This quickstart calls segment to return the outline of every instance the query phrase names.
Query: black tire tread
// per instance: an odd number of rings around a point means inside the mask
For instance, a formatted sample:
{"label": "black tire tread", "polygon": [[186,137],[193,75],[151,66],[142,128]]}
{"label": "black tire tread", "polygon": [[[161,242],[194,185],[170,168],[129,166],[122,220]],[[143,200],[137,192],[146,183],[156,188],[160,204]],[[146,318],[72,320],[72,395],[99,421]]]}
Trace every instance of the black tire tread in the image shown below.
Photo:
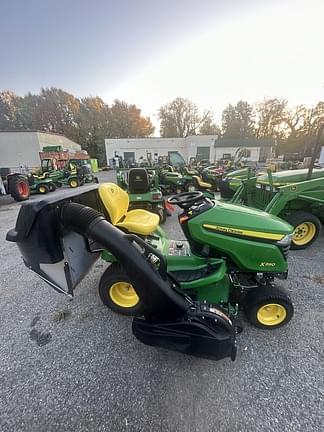
{"label": "black tire tread", "polygon": [[[30,188],[28,180],[24,177],[22,176],[18,176],[16,177],[10,181],[10,186],[9,190],[11,195],[14,200],[19,202],[22,201],[28,200],[30,195]],[[27,197],[21,197],[21,196],[18,191],[18,182],[20,182],[22,181],[28,185],[29,191],[29,193]]]}
{"label": "black tire tread", "polygon": [[143,305],[141,299],[136,306],[129,308],[123,308],[115,304],[110,298],[107,294],[107,285],[111,285],[113,283],[119,281],[130,281],[121,264],[117,262],[110,265],[105,271],[102,275],[99,284],[99,290],[98,288],[100,298],[104,304],[116,313],[128,316],[140,315],[143,311]]}
{"label": "black tire tread", "polygon": [[[294,308],[290,298],[288,294],[281,288],[274,286],[269,285],[265,285],[254,289],[248,293],[244,301],[244,305],[243,306],[245,314],[249,322],[253,325],[259,328],[266,329],[273,329],[278,328],[286,324],[290,321],[293,316],[294,312]],[[259,323],[256,317],[256,311],[261,305],[268,303],[276,303],[283,304],[287,311],[287,317],[283,322],[276,326],[264,326],[263,324]]]}
{"label": "black tire tread", "polygon": [[[36,188],[37,192],[37,193],[42,194],[47,194],[50,190],[49,186],[46,184],[40,183],[42,184],[38,184]],[[39,192],[39,190],[42,186],[43,187],[45,188],[45,192]]]}

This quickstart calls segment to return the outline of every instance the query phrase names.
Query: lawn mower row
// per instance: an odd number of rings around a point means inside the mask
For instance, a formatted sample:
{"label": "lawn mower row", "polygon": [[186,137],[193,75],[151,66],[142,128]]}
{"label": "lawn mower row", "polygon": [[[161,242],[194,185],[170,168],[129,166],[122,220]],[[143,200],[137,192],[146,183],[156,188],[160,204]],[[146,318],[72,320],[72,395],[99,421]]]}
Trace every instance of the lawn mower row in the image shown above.
{"label": "lawn mower row", "polygon": [[[294,234],[292,242],[292,249],[303,249],[311,245],[319,235],[324,218],[324,169],[314,168],[310,171],[305,169],[291,170],[273,173],[269,170],[265,173],[256,173],[255,169],[246,167],[234,171],[230,171],[217,180],[220,191],[221,199],[237,204],[241,204],[265,211],[271,214],[281,217],[294,227]],[[171,167],[164,167],[164,170],[137,168],[129,170],[117,170],[117,183],[129,192],[130,209],[143,208],[158,214],[162,223],[166,220],[167,204],[162,195],[168,193],[180,193],[184,191],[201,191],[206,198],[214,199],[216,187],[209,183],[204,182],[202,178],[187,168],[183,168],[183,174],[172,171]]]}
{"label": "lawn mower row", "polygon": [[97,182],[97,178],[90,172],[88,170],[86,166],[80,166],[80,167],[70,164],[68,168],[65,169],[46,171],[35,173],[31,172],[25,175],[20,173],[13,173],[8,175],[5,183],[6,187],[6,193],[11,195],[16,201],[23,201],[28,200],[31,194],[41,194],[43,195],[55,191],[57,187],[68,186],[71,188],[75,188],[84,184],[84,183]]}

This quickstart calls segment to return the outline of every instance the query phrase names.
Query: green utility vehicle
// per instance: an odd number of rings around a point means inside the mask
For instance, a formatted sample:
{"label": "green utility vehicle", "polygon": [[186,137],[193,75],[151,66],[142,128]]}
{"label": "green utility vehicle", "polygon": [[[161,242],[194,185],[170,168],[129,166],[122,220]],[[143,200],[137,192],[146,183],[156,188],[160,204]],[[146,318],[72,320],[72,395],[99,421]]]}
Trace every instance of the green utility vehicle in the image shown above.
{"label": "green utility vehicle", "polygon": [[144,209],[157,214],[160,219],[160,223],[164,223],[167,216],[166,204],[161,191],[159,187],[158,176],[156,173],[155,169],[135,168],[128,169],[118,169],[116,173],[118,187],[119,186],[128,193],[129,207],[130,210],[139,209]]}

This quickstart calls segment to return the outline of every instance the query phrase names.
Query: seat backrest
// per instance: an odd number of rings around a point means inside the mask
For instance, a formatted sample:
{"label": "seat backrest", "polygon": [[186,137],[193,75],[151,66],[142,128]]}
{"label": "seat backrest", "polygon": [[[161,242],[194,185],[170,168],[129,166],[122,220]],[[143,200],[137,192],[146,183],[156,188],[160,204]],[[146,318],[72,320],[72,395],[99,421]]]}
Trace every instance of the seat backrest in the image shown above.
{"label": "seat backrest", "polygon": [[129,202],[129,198],[127,192],[126,192],[114,183],[103,183],[99,185],[98,190],[99,195],[102,202],[109,215],[110,221],[114,225],[120,221],[126,214],[128,210]]}
{"label": "seat backrest", "polygon": [[148,174],[145,168],[134,168],[129,171],[128,178],[128,189],[130,193],[135,193],[133,194],[141,193],[145,193],[149,191],[150,185]]}
{"label": "seat backrest", "polygon": [[200,186],[200,180],[199,176],[192,176],[192,180],[193,182],[195,187],[199,188]]}

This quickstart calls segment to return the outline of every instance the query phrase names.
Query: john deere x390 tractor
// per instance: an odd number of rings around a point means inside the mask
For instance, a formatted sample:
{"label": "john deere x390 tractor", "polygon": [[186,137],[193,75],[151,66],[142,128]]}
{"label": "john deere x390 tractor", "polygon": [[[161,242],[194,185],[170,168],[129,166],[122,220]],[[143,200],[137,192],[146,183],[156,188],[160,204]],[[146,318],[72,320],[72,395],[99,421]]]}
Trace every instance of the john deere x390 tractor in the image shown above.
{"label": "john deere x390 tractor", "polygon": [[248,320],[253,324],[264,329],[273,329],[288,323],[293,314],[293,306],[287,292],[275,285],[275,280],[287,277],[287,256],[292,235],[292,227],[277,217],[245,207],[209,200],[199,191],[178,194],[170,199],[170,203],[178,205],[182,210],[178,218],[185,240],[179,242],[167,239],[160,227],[158,215],[142,210],[128,210],[120,196],[124,192],[116,184],[106,183],[82,192],[71,191],[65,198],[50,197],[37,204],[31,203],[20,210],[15,228],[7,233],[7,240],[16,242],[26,265],[57,291],[70,295],[99,256],[112,263],[102,276],[99,289],[102,301],[116,311],[135,316],[132,327],[134,335],[144,343],[212,359],[227,357],[235,358],[237,325],[236,321],[239,311],[243,309]]}

